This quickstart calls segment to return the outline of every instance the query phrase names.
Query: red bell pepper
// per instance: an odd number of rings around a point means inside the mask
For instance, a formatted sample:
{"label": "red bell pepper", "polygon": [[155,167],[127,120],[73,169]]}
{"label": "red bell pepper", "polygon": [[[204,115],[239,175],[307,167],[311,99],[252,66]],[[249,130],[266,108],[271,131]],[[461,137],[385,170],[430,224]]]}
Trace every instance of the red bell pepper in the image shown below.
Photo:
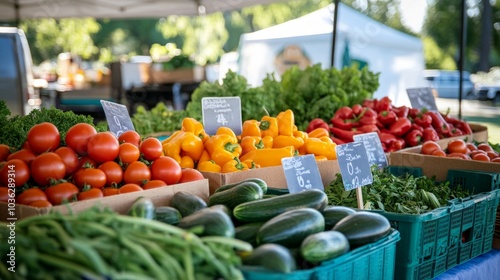
{"label": "red bell pepper", "polygon": [[357,134],[359,134],[363,133],[363,132],[356,129],[349,130],[345,130],[335,127],[330,127],[330,130],[335,137],[341,139],[342,141],[349,142],[354,142],[353,136]]}
{"label": "red bell pepper", "polygon": [[375,109],[375,107],[378,101],[377,99],[367,99],[362,102],[362,106],[365,107],[373,109]]}
{"label": "red bell pepper", "polygon": [[411,121],[407,118],[401,118],[399,119],[391,125],[390,125],[389,129],[390,133],[398,137],[401,137],[411,129],[412,125]]}
{"label": "red bell pepper", "polygon": [[345,130],[350,130],[354,127],[360,126],[358,125],[360,124],[356,121],[351,119],[348,119],[336,118],[335,117],[331,119],[331,124],[332,122],[333,127],[339,128]]}
{"label": "red bell pepper", "polygon": [[432,118],[427,112],[422,114],[417,114],[417,116],[413,118],[414,123],[424,128],[428,127],[432,125]]}
{"label": "red bell pepper", "polygon": [[338,145],[345,144],[346,142],[340,139],[333,136],[330,136],[330,137],[334,143],[336,143]]}
{"label": "red bell pepper", "polygon": [[390,145],[391,142],[397,139],[395,135],[385,132],[381,132],[380,131],[379,136],[381,143],[385,144],[386,145]]}
{"label": "red bell pepper", "polygon": [[394,152],[403,149],[405,146],[405,141],[403,139],[399,139],[399,138],[391,142],[391,144],[387,147],[386,152]]}
{"label": "red bell pepper", "polygon": [[357,130],[361,131],[363,133],[375,132],[379,132],[380,131],[378,127],[374,124],[366,124],[368,125],[364,125],[357,128]]}
{"label": "red bell pepper", "polygon": [[405,141],[407,145],[412,147],[415,146],[420,145],[422,141],[423,132],[419,130],[411,130],[406,134],[405,139]]}
{"label": "red bell pepper", "polygon": [[426,127],[428,128],[424,128],[423,134],[422,138],[423,136],[422,142],[429,141],[434,141],[434,142],[439,140],[440,138],[436,131],[433,127]]}
{"label": "red bell pepper", "polygon": [[414,118],[419,114],[422,112],[418,109],[414,108],[410,108],[408,114],[409,117],[413,119]]}
{"label": "red bell pepper", "polygon": [[465,121],[461,121],[461,120],[454,126],[459,129],[463,132],[464,135],[469,135],[473,133],[472,129],[471,129],[469,124]]}
{"label": "red bell pepper", "polygon": [[413,123],[411,129],[412,130],[418,130],[422,132],[424,131],[424,128],[420,126],[415,123]]}
{"label": "red bell pepper", "polygon": [[390,125],[395,122],[398,118],[398,117],[394,111],[389,111],[385,110],[378,113],[377,119],[382,125],[387,126],[385,125]]}
{"label": "red bell pepper", "polygon": [[398,118],[404,118],[408,117],[408,115],[410,108],[404,105],[403,106],[397,107],[392,107],[392,111],[396,114]]}
{"label": "red bell pepper", "polygon": [[366,125],[375,125],[377,121],[377,113],[372,109],[368,108],[364,108],[364,109],[357,117],[361,126]]}
{"label": "red bell pepper", "polygon": [[374,108],[377,113],[383,111],[390,111],[392,107],[392,102],[389,97],[385,96],[379,100],[378,101],[375,106],[375,108]]}
{"label": "red bell pepper", "polygon": [[317,128],[324,128],[328,130],[329,130],[329,126],[323,119],[319,118],[315,118],[309,122],[307,129],[306,127],[306,132],[308,133],[312,131]]}
{"label": "red bell pepper", "polygon": [[449,125],[444,119],[440,113],[435,111],[430,111],[427,113],[431,116],[432,120],[432,125],[439,135],[440,134],[446,136],[450,135],[450,129]]}
{"label": "red bell pepper", "polygon": [[344,107],[339,108],[335,113],[333,117],[334,118],[348,119],[352,119],[354,116],[352,108],[347,106],[342,106]]}
{"label": "red bell pepper", "polygon": [[352,112],[354,116],[360,115],[364,109],[362,105],[358,104],[356,104],[352,106]]}

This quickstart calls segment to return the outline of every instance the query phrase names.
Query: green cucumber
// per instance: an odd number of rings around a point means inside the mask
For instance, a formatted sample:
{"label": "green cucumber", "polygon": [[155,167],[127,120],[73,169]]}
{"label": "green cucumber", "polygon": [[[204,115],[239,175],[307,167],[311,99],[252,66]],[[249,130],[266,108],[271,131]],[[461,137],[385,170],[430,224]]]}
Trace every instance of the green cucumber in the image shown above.
{"label": "green cucumber", "polygon": [[241,225],[236,227],[235,230],[235,238],[245,241],[255,246],[257,245],[256,240],[257,233],[258,231],[264,223],[265,222],[253,222],[255,223],[250,223]]}
{"label": "green cucumber", "polygon": [[232,211],[226,206],[222,204],[218,204],[216,205],[210,206],[209,208],[223,211],[225,213],[229,216],[233,215],[232,214]]}
{"label": "green cucumber", "polygon": [[275,197],[279,195],[274,194],[266,194],[261,198],[265,199]]}
{"label": "green cucumber", "polygon": [[205,208],[192,213],[192,214],[182,218],[177,225],[179,227],[185,229],[190,229],[202,227],[202,232],[197,235],[201,236],[213,236],[234,237],[235,233],[235,228],[232,222],[230,217],[224,212],[222,210],[210,208]]}
{"label": "green cucumber", "polygon": [[170,202],[171,206],[177,209],[181,213],[182,217],[186,217],[195,212],[207,207],[207,203],[203,199],[196,195],[184,191],[180,191],[175,193]]}
{"label": "green cucumber", "polygon": [[332,229],[335,225],[338,222],[345,217],[352,214],[357,213],[355,212],[357,211],[352,208],[347,207],[343,206],[327,206],[322,212],[323,215],[325,219],[325,229],[328,230]]}
{"label": "green cucumber", "polygon": [[282,245],[289,248],[299,247],[304,239],[308,236],[315,233],[324,231],[325,222],[321,213],[317,210],[310,208],[301,208],[299,209],[289,210],[265,222],[259,230],[256,239],[258,244],[273,243]]}
{"label": "green cucumber", "polygon": [[129,209],[127,215],[135,217],[139,217],[144,218],[149,220],[153,220],[155,216],[155,208],[154,204],[151,199],[141,196],[134,201],[134,202]]}
{"label": "green cucumber", "polygon": [[249,266],[257,266],[265,268],[272,271],[283,273],[288,273],[292,272],[297,269],[297,265],[295,260],[289,250],[285,247],[278,244],[274,244],[270,243],[261,245],[254,249],[251,254],[242,256],[242,264]]}
{"label": "green cucumber", "polygon": [[387,218],[377,213],[361,211],[347,216],[337,223],[333,228],[333,230],[338,231],[345,235],[349,241],[351,248],[357,247],[374,242],[385,236],[390,232],[391,227]]}
{"label": "green cucumber", "polygon": [[248,178],[235,183],[227,184],[221,186],[214,191],[214,193],[220,192],[234,187],[237,185],[242,184],[240,183],[251,182],[256,183],[262,190],[263,194],[266,194],[267,192],[268,187],[266,182],[263,180],[259,178]]}
{"label": "green cucumber", "polygon": [[181,213],[175,208],[174,207],[166,206],[160,206],[155,209],[155,220],[165,223],[173,225],[177,225],[182,217]]}
{"label": "green cucumber", "polygon": [[232,209],[239,204],[246,202],[262,199],[263,193],[261,187],[257,183],[249,182],[243,182],[223,191],[217,192],[210,196],[208,200],[208,206],[212,206],[214,205],[221,204],[226,206],[230,209]]}
{"label": "green cucumber", "polygon": [[269,198],[244,203],[240,204],[233,209],[233,215],[238,221],[251,222],[266,221],[276,216],[289,210],[301,208],[312,208],[321,211],[324,209],[328,202],[327,195],[322,191],[315,189],[311,189],[296,193],[291,193]]}
{"label": "green cucumber", "polygon": [[340,232],[331,230],[320,232],[310,235],[304,239],[300,247],[300,251],[303,258],[308,261],[312,263],[317,263],[331,259],[339,256],[349,251],[350,248],[348,239]]}

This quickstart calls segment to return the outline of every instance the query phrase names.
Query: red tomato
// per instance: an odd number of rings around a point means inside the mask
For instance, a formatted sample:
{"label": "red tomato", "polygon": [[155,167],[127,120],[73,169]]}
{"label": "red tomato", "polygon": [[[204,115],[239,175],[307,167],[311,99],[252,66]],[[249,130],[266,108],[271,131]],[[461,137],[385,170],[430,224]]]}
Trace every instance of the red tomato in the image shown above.
{"label": "red tomato", "polygon": [[14,199],[15,198],[15,194],[13,190],[7,187],[1,186],[0,187],[0,202],[8,202],[9,197],[10,198]]}
{"label": "red tomato", "polygon": [[142,191],[143,190],[140,185],[132,183],[129,183],[124,185],[119,188],[119,193],[127,193],[131,192]]}
{"label": "red tomato", "polygon": [[133,130],[128,130],[124,132],[118,137],[119,144],[120,143],[130,143],[136,146],[137,147],[139,147],[140,141],[141,139],[140,134]]}
{"label": "red tomato", "polygon": [[121,162],[127,164],[138,160],[140,156],[140,151],[138,147],[131,143],[122,143],[121,145],[120,143],[119,153],[118,157]]}
{"label": "red tomato", "polygon": [[475,150],[469,153],[469,155],[472,159],[476,154],[484,154],[486,155],[487,153],[485,151],[477,149],[478,150]]}
{"label": "red tomato", "polygon": [[492,147],[487,143],[481,143],[477,145],[477,148],[480,150],[482,150],[486,152],[490,151],[494,151]]}
{"label": "red tomato", "polygon": [[161,180],[150,180],[145,184],[141,187],[145,190],[155,188],[167,186],[167,184]]}
{"label": "red tomato", "polygon": [[100,132],[95,135],[91,137],[88,143],[88,154],[90,158],[97,162],[101,162],[112,161],[118,156],[119,152],[119,143],[116,137],[110,132]]}
{"label": "red tomato", "polygon": [[0,144],[0,162],[3,161],[5,161],[10,154],[11,152],[9,146],[4,144]]}
{"label": "red tomato", "polygon": [[76,186],[81,189],[85,187],[85,186],[89,186],[93,188],[102,188],[105,186],[107,178],[105,173],[101,169],[91,168],[82,168],[73,174],[73,180]]}
{"label": "red tomato", "polygon": [[60,136],[59,132],[57,128],[54,124],[48,122],[44,122],[39,124],[34,125],[28,132],[27,136],[27,140],[31,150],[36,154],[40,154],[44,152],[55,151],[59,147],[60,143]]}
{"label": "red tomato", "polygon": [[452,141],[448,142],[448,148],[447,146],[448,153],[459,153],[466,154],[467,152],[467,146],[464,140],[460,139],[456,139],[454,140],[450,140]]}
{"label": "red tomato", "polygon": [[152,137],[148,138],[147,138],[142,141],[139,147],[140,148],[140,152],[144,157],[147,160],[152,161],[157,159],[161,156],[163,155],[163,148],[161,143],[159,139]]}
{"label": "red tomato", "polygon": [[18,187],[23,185],[29,181],[30,177],[30,169],[28,165],[23,161],[19,159],[13,159],[6,162],[0,169],[0,185],[9,187],[13,186]]}
{"label": "red tomato", "polygon": [[130,163],[125,170],[124,175],[123,182],[127,184],[132,183],[137,184],[141,186],[146,181],[147,181],[151,179],[151,172],[147,165],[144,163],[139,161],[135,161],[131,163]]}
{"label": "red tomato", "polygon": [[7,160],[14,159],[19,159],[23,161],[29,165],[27,166],[30,166],[32,161],[36,158],[36,155],[30,150],[26,149],[22,149],[18,151],[13,153],[8,156]]}
{"label": "red tomato", "polygon": [[422,145],[421,152],[422,154],[431,155],[433,151],[437,149],[441,149],[441,147],[436,142],[430,141],[425,141]]}
{"label": "red tomato", "polygon": [[500,157],[497,157],[493,159],[492,158],[491,162],[500,163]]}
{"label": "red tomato", "polygon": [[450,153],[452,154],[448,154],[447,157],[452,158],[457,158],[467,160],[471,160],[471,157],[468,155],[461,153]]}
{"label": "red tomato", "polygon": [[477,146],[473,143],[466,143],[467,148],[472,152],[473,151],[477,150]]}
{"label": "red tomato", "polygon": [[91,137],[97,134],[96,129],[92,125],[85,123],[79,123],[72,126],[67,132],[65,138],[66,145],[72,149],[77,153],[82,156],[87,155],[87,145]]}
{"label": "red tomato", "polygon": [[40,208],[52,207],[53,205],[47,200],[41,200],[33,202],[28,206]]}
{"label": "red tomato", "polygon": [[485,161],[489,162],[490,160],[490,159],[487,154],[483,153],[479,153],[475,154],[472,158],[474,160],[481,161]]}
{"label": "red tomato", "polygon": [[84,156],[80,158],[79,163],[79,168],[88,168],[97,166],[96,162],[94,160],[87,156]]}
{"label": "red tomato", "polygon": [[33,161],[31,165],[31,176],[39,186],[44,186],[48,185],[51,179],[58,180],[63,179],[66,174],[66,167],[63,161],[59,155],[53,152],[49,152],[37,156]]}
{"label": "red tomato", "polygon": [[168,185],[176,184],[180,179],[182,175],[182,169],[178,163],[172,157],[162,156],[153,162],[151,166],[151,179],[156,180],[156,179],[164,181]]}
{"label": "red tomato", "polygon": [[21,193],[21,194],[16,197],[16,203],[25,205],[29,205],[34,202],[37,201],[43,200],[47,200],[47,197],[43,190],[39,188],[29,188],[31,189],[27,189]]}
{"label": "red tomato", "polygon": [[486,153],[490,159],[490,160],[495,158],[499,156],[500,155],[496,152],[494,151],[490,151]]}
{"label": "red tomato", "polygon": [[63,161],[66,167],[66,175],[70,175],[74,173],[79,167],[79,165],[80,165],[78,156],[75,151],[68,147],[60,147],[54,152],[59,155]]}
{"label": "red tomato", "polygon": [[109,161],[100,165],[98,168],[103,171],[106,175],[106,186],[110,186],[114,184],[119,184],[122,182],[123,178],[123,171],[121,166],[117,163],[113,161]]}
{"label": "red tomato", "polygon": [[52,203],[54,205],[58,205],[65,201],[66,200],[69,202],[74,200],[75,196],[79,193],[79,189],[73,184],[68,182],[64,182],[49,187],[45,189],[45,193],[47,196],[48,201]]}
{"label": "red tomato", "polygon": [[434,156],[446,157],[446,153],[442,150],[441,149],[437,149],[435,150],[430,154]]}
{"label": "red tomato", "polygon": [[191,168],[186,168],[182,169],[182,175],[178,183],[182,183],[195,181],[204,179],[204,178],[203,174],[199,171],[195,169]]}
{"label": "red tomato", "polygon": [[90,188],[90,189],[82,191],[83,192],[78,193],[77,198],[79,201],[84,200],[92,199],[96,198],[100,198],[104,196],[102,190],[98,188]]}
{"label": "red tomato", "polygon": [[103,195],[104,196],[108,196],[115,195],[119,194],[119,189],[114,187],[107,187],[102,189]]}

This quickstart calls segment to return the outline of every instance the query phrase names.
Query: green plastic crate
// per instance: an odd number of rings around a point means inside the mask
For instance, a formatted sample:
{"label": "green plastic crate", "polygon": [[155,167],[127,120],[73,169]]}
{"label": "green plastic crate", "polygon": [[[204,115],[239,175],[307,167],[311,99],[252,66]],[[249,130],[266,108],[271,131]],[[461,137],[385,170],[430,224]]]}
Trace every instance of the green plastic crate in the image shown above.
{"label": "green plastic crate", "polygon": [[396,244],[400,239],[400,233],[396,230],[392,230],[389,235],[375,242],[355,249],[345,254],[331,260],[324,262],[320,265],[310,269],[298,270],[291,273],[276,273],[243,266],[241,270],[246,280],[348,280],[358,280],[373,279],[375,280],[394,279]]}
{"label": "green plastic crate", "polygon": [[401,235],[401,241],[396,244],[396,265],[404,266],[420,264],[428,260],[432,260],[439,255],[445,255],[448,247],[448,238],[447,234],[440,234],[443,231],[448,234],[449,220],[449,216],[448,207],[442,207],[419,215],[392,213],[381,211],[373,211],[386,217],[390,222],[392,227],[398,230]]}
{"label": "green plastic crate", "polygon": [[447,181],[449,181],[451,187],[455,187],[460,186],[468,191],[473,194],[477,194],[485,192],[489,192],[500,188],[500,173],[478,171],[466,170],[460,170],[450,169],[447,174]]}
{"label": "green plastic crate", "polygon": [[463,241],[466,242],[471,240],[472,233],[471,233],[474,222],[474,201],[470,200],[454,199],[449,202],[450,205],[449,210],[450,219],[449,232],[449,240],[448,244],[449,248],[460,246]]}
{"label": "green plastic crate", "polygon": [[411,175],[414,177],[422,177],[423,175],[423,173],[422,168],[417,167],[399,166],[391,166],[387,167],[387,169],[390,174],[400,177],[399,176]]}

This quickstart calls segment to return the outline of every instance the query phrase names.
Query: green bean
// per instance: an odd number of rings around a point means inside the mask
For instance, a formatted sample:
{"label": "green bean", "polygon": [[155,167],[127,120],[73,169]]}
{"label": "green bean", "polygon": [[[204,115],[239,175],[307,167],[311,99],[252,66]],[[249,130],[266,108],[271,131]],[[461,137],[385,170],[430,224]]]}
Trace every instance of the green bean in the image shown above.
{"label": "green bean", "polygon": [[102,275],[107,275],[108,272],[109,274],[109,270],[105,265],[105,264],[103,260],[96,250],[81,241],[77,240],[78,239],[74,239],[70,241],[70,243],[74,249],[83,254],[87,259],[90,263],[90,267],[92,267],[98,273]]}
{"label": "green bean", "polygon": [[186,275],[186,280],[194,280],[194,269],[192,260],[192,256],[190,248],[188,246],[185,251],[183,257],[183,261],[185,265]]}
{"label": "green bean", "polygon": [[111,276],[113,280],[154,280],[156,279],[147,276],[130,272],[120,272],[116,274],[112,274]]}
{"label": "green bean", "polygon": [[253,246],[249,243],[235,238],[216,236],[204,236],[206,237],[201,237],[201,240],[206,243],[212,243],[222,245],[226,245],[231,247],[237,250],[242,251],[248,252],[253,250]]}
{"label": "green bean", "polygon": [[186,277],[183,269],[177,260],[167,253],[158,248],[155,244],[145,238],[146,239],[140,239],[140,238],[135,241],[148,248],[149,251],[156,256],[157,256],[157,260],[161,263],[163,267],[168,273],[171,272],[170,269],[174,269],[175,275],[170,275],[176,279],[185,279]]}
{"label": "green bean", "polygon": [[179,236],[183,236],[189,233],[182,229],[172,225],[167,224],[152,220],[147,220],[139,218],[121,215],[116,217],[115,216],[115,220],[128,224],[140,225],[146,227],[152,228],[162,232],[168,233]]}
{"label": "green bean", "polygon": [[89,277],[92,279],[103,279],[103,277],[94,273],[86,268],[65,259],[57,257],[47,254],[38,254],[38,259],[42,262],[58,268],[61,270],[66,270],[73,271],[77,273],[81,276]]}
{"label": "green bean", "polygon": [[144,262],[144,263],[151,271],[155,276],[156,279],[166,279],[164,274],[153,258],[151,256],[148,251],[147,251],[142,247],[132,242],[123,236],[119,236],[119,242],[125,246],[138,256],[138,258]]}

